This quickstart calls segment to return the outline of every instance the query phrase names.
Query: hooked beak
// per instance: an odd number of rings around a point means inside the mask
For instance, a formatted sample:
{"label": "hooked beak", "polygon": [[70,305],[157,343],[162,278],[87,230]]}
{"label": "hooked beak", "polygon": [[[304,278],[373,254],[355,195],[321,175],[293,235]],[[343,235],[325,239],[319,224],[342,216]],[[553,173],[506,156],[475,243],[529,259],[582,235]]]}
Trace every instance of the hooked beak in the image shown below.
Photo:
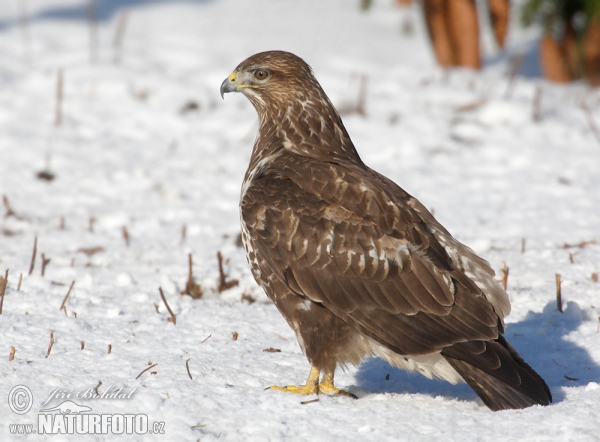
{"label": "hooked beak", "polygon": [[233,92],[237,92],[238,90],[238,85],[235,83],[236,81],[237,74],[234,72],[227,78],[222,82],[220,89],[220,93],[222,98],[224,99],[224,94],[226,93]]}

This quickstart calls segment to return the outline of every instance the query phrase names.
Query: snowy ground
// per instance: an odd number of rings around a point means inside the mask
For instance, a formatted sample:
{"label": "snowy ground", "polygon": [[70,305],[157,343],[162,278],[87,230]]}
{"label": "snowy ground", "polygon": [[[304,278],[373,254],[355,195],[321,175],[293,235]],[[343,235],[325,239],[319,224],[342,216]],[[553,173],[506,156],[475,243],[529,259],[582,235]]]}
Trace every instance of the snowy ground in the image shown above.
{"label": "snowy ground", "polygon": [[[418,13],[378,1],[369,13],[361,14],[355,1],[98,1],[96,60],[92,61],[85,0],[4,1],[0,14],[0,194],[6,196],[14,215],[0,208],[0,272],[11,269],[0,322],[0,437],[4,440],[41,440],[41,435],[9,435],[9,424],[37,424],[38,411],[62,403],[59,397],[44,404],[52,390],[70,391],[75,402],[101,414],[146,414],[150,422],[165,422],[164,435],[119,436],[123,439],[222,440],[592,440],[600,440],[600,284],[591,276],[600,272],[600,140],[595,138],[581,103],[589,108],[592,121],[600,128],[600,93],[582,85],[554,86],[534,76],[531,31],[510,35],[508,54],[497,54],[488,36],[483,40],[487,66],[481,73],[455,71],[445,74],[434,66]],[[364,161],[416,195],[457,238],[476,249],[499,271],[503,261],[509,267],[508,290],[513,307],[505,335],[550,385],[556,403],[548,407],[491,413],[465,384],[456,386],[412,376],[373,359],[338,375],[337,385],[355,393],[360,400],[337,397],[304,398],[263,390],[270,385],[304,382],[309,367],[285,321],[252,280],[242,249],[237,246],[239,190],[257,127],[255,112],[243,96],[218,97],[220,83],[246,56],[267,49],[286,49],[306,58],[335,104],[346,109],[356,103],[361,75],[367,79],[366,116],[349,113],[343,119]],[[26,385],[33,394],[32,409],[24,415],[13,414],[6,399],[14,385]],[[130,399],[78,399],[75,394],[97,386],[100,394],[110,386],[134,393]],[[184,294],[188,253],[193,254],[193,272],[205,295],[198,301]],[[115,65],[113,41],[124,6],[129,10],[119,63]],[[510,55],[526,50],[524,73],[509,87]],[[226,277],[240,284],[219,294],[218,250],[223,254]],[[57,71],[63,71],[62,123],[55,125]],[[561,273],[565,313],[556,310],[555,273]],[[160,285],[177,319],[174,325],[159,295]],[[27,6],[28,27],[20,25],[18,4]],[[38,255],[32,275],[28,275],[35,235]],[[58,310],[72,281],[76,282],[63,310]],[[41,170],[55,175],[51,182],[36,177]],[[41,253],[51,260],[41,276]],[[47,358],[51,329],[55,341]],[[100,434],[86,440],[114,439]],[[74,440],[69,434],[52,440]],[[131,237],[126,245],[123,226]]]}

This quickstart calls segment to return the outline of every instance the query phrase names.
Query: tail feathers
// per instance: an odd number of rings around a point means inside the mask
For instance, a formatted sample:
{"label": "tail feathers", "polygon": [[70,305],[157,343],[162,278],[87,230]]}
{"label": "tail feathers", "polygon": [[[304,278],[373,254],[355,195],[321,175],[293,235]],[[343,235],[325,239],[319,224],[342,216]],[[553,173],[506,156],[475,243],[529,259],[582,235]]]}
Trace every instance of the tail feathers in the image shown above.
{"label": "tail feathers", "polygon": [[501,334],[498,339],[491,341],[472,341],[455,344],[442,350],[442,354],[454,369],[458,372],[489,408],[495,411],[505,409],[519,409],[538,404],[547,405],[552,402],[551,392],[543,379],[523,360],[512,346]]}

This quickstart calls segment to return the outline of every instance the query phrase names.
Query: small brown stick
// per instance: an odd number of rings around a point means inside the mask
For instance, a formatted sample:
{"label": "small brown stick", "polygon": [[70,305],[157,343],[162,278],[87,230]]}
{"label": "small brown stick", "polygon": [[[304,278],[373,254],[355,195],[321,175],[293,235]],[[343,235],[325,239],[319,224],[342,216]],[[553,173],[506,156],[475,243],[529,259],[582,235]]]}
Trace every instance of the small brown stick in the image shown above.
{"label": "small brown stick", "polygon": [[34,242],[32,256],[31,263],[30,261],[29,275],[31,275],[33,271],[35,266],[35,262],[37,254],[37,234],[34,239]]}
{"label": "small brown stick", "polygon": [[69,298],[71,292],[75,283],[75,280],[73,280],[63,300],[59,309],[60,310],[62,310],[64,308],[68,298]]}
{"label": "small brown stick", "polygon": [[233,331],[232,334],[232,339],[233,341],[237,341],[239,335],[237,331]]}
{"label": "small brown stick", "polygon": [[188,375],[189,376],[192,381],[193,379],[193,378],[191,374],[189,366],[189,362],[190,358],[189,357],[186,361],[186,367]]}
{"label": "small brown stick", "polygon": [[590,129],[599,144],[600,142],[600,130],[596,124],[594,120],[591,112],[585,101],[582,100],[580,106],[582,109],[585,115]]}
{"label": "small brown stick", "polygon": [[187,228],[186,224],[183,224],[181,231],[181,243],[183,244],[185,242],[187,234]]}
{"label": "small brown stick", "polygon": [[203,292],[199,284],[194,282],[193,273],[193,267],[192,254],[188,254],[188,279],[186,283],[186,286],[184,290],[181,294],[186,294],[190,296],[194,299],[198,299],[203,296]]}
{"label": "small brown stick", "polygon": [[541,108],[542,88],[538,85],[535,90],[534,98],[533,101],[533,105],[532,118],[534,122],[540,122],[542,119],[541,112]]}
{"label": "small brown stick", "polygon": [[116,30],[113,42],[114,53],[113,60],[114,64],[119,64],[121,60],[121,53],[123,38],[125,33],[128,17],[128,10],[123,10],[119,16]]}
{"label": "small brown stick", "polygon": [[52,348],[55,341],[54,340],[54,331],[52,330],[50,330],[50,341],[47,352],[45,358],[48,358],[50,354]]}
{"label": "small brown stick", "polygon": [[238,285],[240,281],[233,279],[227,282],[223,269],[223,259],[219,250],[217,254],[219,273],[219,281],[218,292],[220,293],[230,288]]}
{"label": "small brown stick", "polygon": [[102,385],[102,381],[100,379],[97,385],[94,389],[94,390],[97,396],[98,394],[99,396],[99,392],[98,390],[101,385]]}
{"label": "small brown stick", "polygon": [[569,260],[572,265],[574,262],[574,257],[573,253],[569,252]]}
{"label": "small brown stick", "polygon": [[42,262],[41,267],[41,276],[44,277],[45,273],[46,266],[50,263],[51,259],[52,258],[46,258],[45,254],[43,252],[41,255]]}
{"label": "small brown stick", "polygon": [[507,290],[507,286],[509,271],[509,267],[507,267],[505,262],[503,262],[502,265],[501,269],[502,285],[505,291]]}
{"label": "small brown stick", "polygon": [[0,314],[2,314],[3,305],[4,297],[8,279],[8,275],[9,271],[8,268],[5,272],[5,276],[4,277],[0,277]]}
{"label": "small brown stick", "polygon": [[524,254],[526,250],[526,239],[524,238],[522,238],[521,245],[521,253]]}
{"label": "small brown stick", "polygon": [[122,226],[122,235],[124,239],[126,246],[129,247],[130,245],[130,238],[128,230],[126,226]]}
{"label": "small brown stick", "polygon": [[112,344],[108,344],[108,350],[107,354],[111,354],[112,350]]}
{"label": "small brown stick", "polygon": [[158,363],[154,363],[156,364],[153,364],[148,367],[141,372],[140,373],[135,379],[137,379],[141,377],[144,373],[158,365]]}
{"label": "small brown stick", "polygon": [[587,246],[596,244],[596,240],[590,240],[588,241],[582,241],[579,243],[575,244],[571,244],[565,243],[562,247],[563,249],[574,248],[580,248],[582,249],[587,247]]}
{"label": "small brown stick", "polygon": [[175,326],[176,324],[176,317],[174,313],[172,311],[164,295],[163,291],[161,287],[159,287],[159,292],[162,299],[167,309],[171,316],[171,321]]}
{"label": "small brown stick", "polygon": [[83,341],[81,341],[80,350],[84,350],[85,346],[85,342]]}
{"label": "small brown stick", "polygon": [[4,208],[5,206],[6,212],[5,217],[7,218],[13,216],[11,217],[15,217],[17,220],[21,220],[25,219],[21,216],[17,215],[15,211],[12,208],[9,203],[8,197],[5,195],[3,195],[3,199],[2,197]]}
{"label": "small brown stick", "polygon": [[263,352],[273,353],[277,353],[281,352],[281,349],[273,348],[272,347],[270,348],[263,349]]}
{"label": "small brown stick", "polygon": [[304,401],[301,401],[300,404],[305,405],[312,403],[318,402],[321,399],[317,398],[316,399]]}
{"label": "small brown stick", "polygon": [[63,91],[63,86],[64,80],[63,69],[59,68],[57,72],[56,93],[55,116],[55,126],[60,126],[62,122],[62,113]]}
{"label": "small brown stick", "polygon": [[598,272],[593,272],[590,277],[593,282],[597,283],[599,280],[599,276]]}
{"label": "small brown stick", "polygon": [[559,312],[563,313],[562,304],[561,281],[561,275],[558,273],[555,274],[556,290],[557,308]]}
{"label": "small brown stick", "polygon": [[11,346],[10,349],[9,357],[9,361],[13,361],[15,356],[16,348],[13,346]]}
{"label": "small brown stick", "polygon": [[205,342],[210,338],[212,337],[212,334],[208,334],[210,335],[208,336],[200,342],[201,344]]}
{"label": "small brown stick", "polygon": [[20,291],[23,277],[23,275],[24,274],[20,273],[17,287],[17,291]]}

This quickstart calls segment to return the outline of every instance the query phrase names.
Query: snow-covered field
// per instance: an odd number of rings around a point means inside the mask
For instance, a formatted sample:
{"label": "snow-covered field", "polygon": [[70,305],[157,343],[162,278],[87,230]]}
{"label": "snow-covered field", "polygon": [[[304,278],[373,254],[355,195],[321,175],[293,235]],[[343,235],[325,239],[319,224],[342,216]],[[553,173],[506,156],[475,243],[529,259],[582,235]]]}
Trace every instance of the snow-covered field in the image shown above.
{"label": "snow-covered field", "polygon": [[[85,0],[3,0],[0,15],[0,189],[13,213],[0,206],[0,272],[10,269],[0,322],[0,407],[2,440],[41,440],[45,435],[11,435],[9,424],[37,424],[39,412],[69,399],[97,414],[146,414],[150,422],[164,422],[164,435],[87,435],[86,440],[280,440],[600,440],[600,140],[593,134],[600,129],[600,92],[581,84],[558,87],[535,77],[533,32],[513,29],[507,54],[496,53],[487,33],[483,43],[487,63],[483,72],[441,71],[434,65],[418,11],[379,1],[369,13],[360,13],[357,1],[97,1],[97,26],[89,27]],[[499,273],[503,262],[509,267],[508,290],[513,307],[505,335],[549,384],[556,402],[550,406],[492,413],[465,384],[456,386],[407,374],[375,358],[337,375],[337,385],[358,395],[359,401],[343,397],[304,397],[264,390],[268,385],[304,382],[309,368],[291,330],[251,277],[242,249],[237,246],[239,190],[257,127],[255,111],[243,96],[218,97],[220,83],[246,56],[267,49],[288,49],[308,61],[336,106],[347,110],[356,105],[362,77],[366,79],[365,116],[345,111],[344,122],[365,162],[417,196],[455,236],[478,251]],[[16,385],[27,386],[33,395],[32,410],[19,416],[10,409],[8,395]],[[188,276],[188,253],[193,255],[193,276],[205,295],[199,300],[183,294]],[[523,50],[527,54],[521,75],[509,86],[510,58]],[[89,399],[77,397],[96,387],[99,394],[120,388],[130,399]],[[240,284],[219,293],[218,251],[222,254],[225,278]],[[128,11],[117,64],[113,42],[124,10]],[[63,81],[61,123],[56,125],[57,79],[61,70]],[[556,311],[555,273],[561,274],[564,313]],[[177,320],[174,324],[159,294],[160,286]],[[37,257],[32,274],[28,274],[36,235]],[[19,5],[26,5],[27,24],[20,18]],[[60,306],[73,280],[74,285],[62,311]],[[39,171],[54,175],[51,181],[38,178]],[[52,440],[74,440],[75,435],[63,435]],[[42,256],[50,260],[41,276]],[[28,398],[12,394],[18,405]],[[55,339],[48,356],[51,330]]]}

